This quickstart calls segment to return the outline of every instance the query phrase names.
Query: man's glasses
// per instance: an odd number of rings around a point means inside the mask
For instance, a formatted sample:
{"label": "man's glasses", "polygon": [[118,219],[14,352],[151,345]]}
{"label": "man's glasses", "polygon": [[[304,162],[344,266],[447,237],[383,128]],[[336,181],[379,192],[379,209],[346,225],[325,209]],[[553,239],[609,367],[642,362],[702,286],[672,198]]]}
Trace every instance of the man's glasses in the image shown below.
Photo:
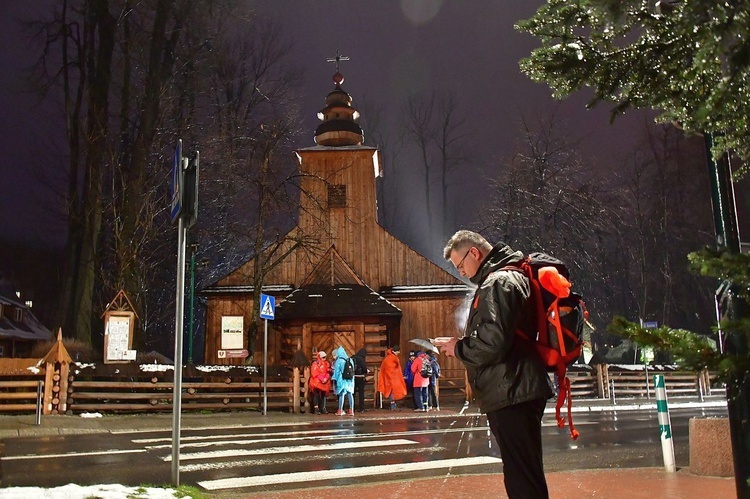
{"label": "man's glasses", "polygon": [[462,268],[464,261],[470,252],[473,247],[470,247],[466,252],[462,258],[456,266],[457,271],[458,270],[462,270]]}

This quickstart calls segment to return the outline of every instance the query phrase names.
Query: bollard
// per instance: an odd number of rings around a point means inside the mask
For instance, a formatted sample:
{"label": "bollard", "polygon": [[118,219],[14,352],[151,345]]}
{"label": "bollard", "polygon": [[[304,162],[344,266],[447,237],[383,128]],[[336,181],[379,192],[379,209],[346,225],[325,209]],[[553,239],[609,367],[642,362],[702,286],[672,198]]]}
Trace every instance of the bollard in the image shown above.
{"label": "bollard", "polygon": [[611,380],[611,401],[612,405],[616,405],[615,390],[615,384],[614,380]]}
{"label": "bollard", "polygon": [[667,403],[667,398],[665,386],[664,375],[658,374],[654,376],[655,391],[657,402],[658,420],[665,471],[672,473],[676,471],[675,464],[674,449],[671,431],[671,426]]}
{"label": "bollard", "polygon": [[37,384],[37,388],[36,411],[36,424],[37,426],[41,425],[42,401],[42,381],[38,379]]}

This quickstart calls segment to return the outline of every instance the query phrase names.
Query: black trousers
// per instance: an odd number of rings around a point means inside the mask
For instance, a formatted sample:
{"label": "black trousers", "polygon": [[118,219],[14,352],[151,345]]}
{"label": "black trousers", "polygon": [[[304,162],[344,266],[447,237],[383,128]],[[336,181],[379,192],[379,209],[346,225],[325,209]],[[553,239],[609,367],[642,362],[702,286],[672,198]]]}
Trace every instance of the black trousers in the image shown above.
{"label": "black trousers", "polygon": [[355,376],[354,381],[354,390],[355,406],[359,412],[365,410],[364,399],[365,381],[366,381],[364,376]]}
{"label": "black trousers", "polygon": [[506,491],[509,499],[547,499],[549,495],[544,473],[543,462],[541,430],[541,421],[546,403],[544,398],[514,405],[487,413],[488,422],[493,435],[499,447],[503,465],[503,472]]}
{"label": "black trousers", "polygon": [[435,383],[434,385],[432,382],[429,385],[429,395],[430,407],[434,408],[438,408],[439,406],[439,402],[437,396]]}
{"label": "black trousers", "polygon": [[313,404],[314,408],[316,408],[321,412],[326,411],[326,392],[317,388],[313,388]]}

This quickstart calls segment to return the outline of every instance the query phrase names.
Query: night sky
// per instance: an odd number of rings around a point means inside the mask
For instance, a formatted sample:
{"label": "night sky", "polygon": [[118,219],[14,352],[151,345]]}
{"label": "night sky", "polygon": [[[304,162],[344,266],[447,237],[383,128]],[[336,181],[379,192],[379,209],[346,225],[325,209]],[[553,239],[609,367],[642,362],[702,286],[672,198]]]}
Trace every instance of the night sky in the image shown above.
{"label": "night sky", "polygon": [[[292,1],[253,1],[259,15],[277,21],[295,47],[290,62],[304,69],[303,108],[307,138],[298,147],[312,146],[317,111],[324,106],[324,98],[333,87],[331,77],[336,68],[325,60],[339,52],[352,60],[342,63],[341,71],[346,77],[343,87],[353,96],[355,108],[364,104],[384,106],[395,124],[399,105],[407,93],[422,90],[454,91],[471,133],[467,143],[475,160],[460,175],[466,186],[480,185],[487,166],[510,156],[519,145],[519,126],[522,116],[533,122],[548,115],[553,108],[564,123],[570,140],[580,140],[582,156],[596,158],[595,164],[610,169],[633,148],[648,118],[645,113],[634,113],[609,125],[609,108],[605,104],[591,111],[585,110],[586,94],[558,103],[551,98],[549,87],[531,82],[518,68],[518,61],[535,47],[535,39],[513,31],[514,22],[530,16],[543,2],[539,0],[473,0],[469,2],[405,1],[353,2],[300,0]],[[41,104],[28,83],[26,71],[34,64],[37,51],[16,20],[47,11],[52,0],[26,0],[22,2],[0,2],[0,131],[3,139],[0,143],[0,231],[7,236],[29,241],[62,242],[64,229],[49,207],[57,203],[52,186],[63,178],[55,173],[65,169],[61,151],[64,138],[58,111],[48,100]],[[471,208],[466,210],[466,223],[472,220]]]}

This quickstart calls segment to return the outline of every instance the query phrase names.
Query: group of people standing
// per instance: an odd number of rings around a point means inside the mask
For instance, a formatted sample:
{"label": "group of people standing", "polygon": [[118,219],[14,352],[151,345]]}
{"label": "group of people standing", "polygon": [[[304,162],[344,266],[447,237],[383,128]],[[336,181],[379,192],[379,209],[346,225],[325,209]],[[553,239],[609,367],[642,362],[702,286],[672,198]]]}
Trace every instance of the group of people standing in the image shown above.
{"label": "group of people standing", "polygon": [[[343,347],[339,346],[332,354],[334,360],[333,365],[329,362],[325,351],[318,351],[311,365],[309,386],[312,393],[313,414],[327,414],[326,399],[331,390],[338,396],[338,408],[335,415],[354,415],[354,394],[357,393],[359,411],[364,411],[364,395],[365,377],[367,372],[366,361],[366,351],[363,347],[350,359]],[[345,375],[347,363],[351,363],[353,375],[350,379]]]}
{"label": "group of people standing", "polygon": [[[436,387],[437,379],[440,375],[440,366],[434,353],[410,351],[408,360],[402,370],[398,356],[401,351],[397,345],[388,350],[384,359],[381,363],[379,377],[377,381],[377,389],[390,403],[390,410],[396,410],[396,401],[404,398],[411,392],[415,411],[439,410],[439,406]],[[329,393],[334,392],[338,398],[338,409],[336,415],[354,415],[354,397],[356,393],[358,411],[365,411],[364,402],[364,392],[366,375],[369,371],[366,365],[366,351],[363,347],[351,359],[354,372],[353,378],[349,379],[344,374],[349,358],[344,348],[340,346],[331,353],[334,359],[333,365],[329,362],[325,351],[318,351],[312,363],[309,384],[312,394],[313,414],[327,414],[326,399]],[[429,376],[425,377],[423,366],[428,363],[430,367]]]}

